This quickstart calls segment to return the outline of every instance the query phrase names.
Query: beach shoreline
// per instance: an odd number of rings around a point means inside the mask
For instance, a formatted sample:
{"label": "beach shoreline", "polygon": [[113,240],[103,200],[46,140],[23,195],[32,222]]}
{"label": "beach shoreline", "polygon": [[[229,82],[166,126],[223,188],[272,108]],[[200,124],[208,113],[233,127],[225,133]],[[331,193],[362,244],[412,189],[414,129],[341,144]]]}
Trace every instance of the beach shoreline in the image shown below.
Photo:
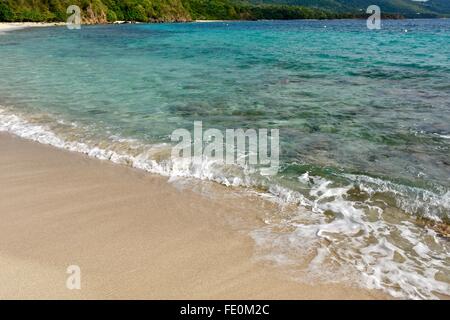
{"label": "beach shoreline", "polygon": [[[447,45],[440,30],[449,26],[444,22],[393,22],[377,41],[388,42],[393,34],[409,43],[404,30],[415,37],[419,29],[428,30],[437,40],[414,48],[407,54],[417,67],[397,65],[397,54],[389,55],[379,74],[380,61],[366,58],[353,62],[353,47],[343,42],[335,45],[345,53],[341,59],[321,55],[330,43],[349,30],[365,30],[366,25],[356,22],[335,22],[322,34],[323,24],[300,21],[291,24],[264,22],[253,25],[239,23],[231,31],[225,22],[199,28],[194,24],[154,26],[91,26],[80,33],[50,24],[9,24],[9,30],[30,29],[1,33],[0,86],[0,151],[0,178],[4,186],[0,196],[0,281],[6,285],[0,297],[32,298],[205,299],[221,298],[326,299],[330,298],[383,299],[449,299],[448,239],[450,234],[448,177],[448,127],[442,116],[449,97],[437,79],[446,78],[444,55],[423,61],[420,54],[429,47],[438,52]],[[276,176],[262,176],[255,168],[209,161],[185,163],[171,157],[173,130],[194,128],[193,137],[206,135],[196,132],[196,122],[225,134],[230,128],[280,129],[280,170]],[[409,79],[419,79],[426,68],[434,87],[425,95],[436,104],[428,122],[415,122],[423,116],[420,110],[397,102],[401,96],[413,104],[423,96],[409,96]],[[330,86],[360,98],[350,103],[345,95],[323,95],[322,87],[330,84],[325,78],[313,76],[322,72],[321,63],[327,64],[337,79]],[[81,266],[83,292],[65,288],[66,270],[69,265]],[[301,61],[311,56],[298,48],[310,36],[322,45],[311,48],[316,57],[313,68],[304,74]],[[265,54],[255,55],[255,28],[277,40],[261,47],[275,59],[267,59]],[[366,106],[366,92],[375,93],[386,91],[386,98]],[[397,112],[411,112],[411,118],[401,120],[411,131],[398,131]],[[403,90],[392,90],[386,85],[398,73]],[[371,45],[364,32],[353,33],[362,48]],[[367,68],[383,81],[375,86],[364,72]],[[385,125],[373,127],[374,113]],[[380,113],[379,105],[397,106]],[[353,122],[341,121],[341,113],[347,115]],[[402,55],[403,47],[399,43],[394,52]],[[67,66],[75,66],[73,76],[67,72]],[[281,70],[275,61],[284,61]],[[285,53],[297,51],[299,56]]]}
{"label": "beach shoreline", "polygon": [[[260,223],[257,211],[264,207],[256,205],[254,200],[244,198],[239,201],[227,201],[227,197],[206,196],[168,181],[163,177],[26,140],[6,133],[0,133],[0,179],[5,187],[0,190],[0,240],[2,244],[0,254],[0,299],[268,299],[385,299],[389,297],[379,292],[341,285],[292,281],[284,272],[255,259],[253,241],[244,228],[236,228],[230,221],[245,220],[247,226]],[[81,290],[66,289],[67,269],[69,265],[79,265],[82,275]],[[216,195],[221,195],[225,187],[217,186]]]}
{"label": "beach shoreline", "polygon": [[0,22],[0,33],[3,32],[13,31],[18,30],[30,28],[45,27],[65,26],[67,24],[64,22],[55,22],[51,23],[39,22]]}

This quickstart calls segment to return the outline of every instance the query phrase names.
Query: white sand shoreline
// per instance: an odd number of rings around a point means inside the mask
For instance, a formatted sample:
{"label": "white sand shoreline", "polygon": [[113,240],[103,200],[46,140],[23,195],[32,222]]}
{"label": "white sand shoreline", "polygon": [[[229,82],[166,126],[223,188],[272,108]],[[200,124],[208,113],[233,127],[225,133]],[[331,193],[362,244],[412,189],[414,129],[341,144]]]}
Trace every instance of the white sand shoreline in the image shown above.
{"label": "white sand shoreline", "polygon": [[[238,218],[250,219],[249,223],[254,224],[261,207],[253,201],[232,201],[225,192],[222,197],[205,197],[187,188],[181,189],[167,182],[166,178],[91,158],[84,155],[63,150],[0,133],[0,180],[5,187],[0,189],[0,284],[0,299],[246,299],[388,299],[386,295],[376,291],[334,284],[296,282],[277,270],[253,259],[254,243],[245,232],[237,230],[226,222]],[[69,265],[79,265],[82,273],[82,290],[68,290],[66,286],[66,270]]]}
{"label": "white sand shoreline", "polygon": [[63,26],[67,24],[63,22],[46,23],[36,22],[0,22],[0,33],[3,32],[13,31],[18,30],[30,28],[42,27],[46,27]]}
{"label": "white sand shoreline", "polygon": [[195,20],[192,22],[201,23],[209,23],[226,22],[241,21],[243,20]]}

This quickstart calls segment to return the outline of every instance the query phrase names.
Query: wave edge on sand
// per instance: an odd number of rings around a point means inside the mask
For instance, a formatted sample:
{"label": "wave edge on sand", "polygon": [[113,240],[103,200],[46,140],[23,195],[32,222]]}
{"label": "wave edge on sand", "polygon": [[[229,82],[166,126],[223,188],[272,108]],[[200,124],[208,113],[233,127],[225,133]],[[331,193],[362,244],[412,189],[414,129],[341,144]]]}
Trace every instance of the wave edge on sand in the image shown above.
{"label": "wave edge on sand", "polygon": [[[171,178],[181,177],[212,181],[228,186],[249,188],[250,192],[278,204],[280,211],[271,215],[265,220],[266,226],[250,233],[256,244],[259,258],[283,267],[294,267],[299,261],[306,262],[309,266],[307,271],[308,277],[321,278],[330,281],[339,273],[341,281],[352,279],[363,288],[380,289],[397,298],[437,298],[434,292],[448,296],[450,292],[448,283],[434,279],[436,275],[442,275],[448,267],[445,254],[446,246],[434,230],[418,227],[412,220],[389,222],[384,218],[368,219],[364,210],[368,210],[381,217],[385,208],[372,200],[366,201],[348,199],[348,193],[353,187],[338,187],[320,177],[310,176],[306,173],[299,177],[299,182],[309,186],[311,190],[307,196],[275,184],[267,186],[267,191],[263,192],[254,189],[256,181],[248,176],[227,176],[213,163],[208,163],[196,168],[187,168],[180,165],[181,170],[174,170],[174,165],[167,161],[157,161],[162,156],[167,156],[170,145],[164,143],[151,146],[141,153],[139,142],[112,136],[112,141],[134,145],[134,155],[105,148],[78,141],[67,141],[42,124],[31,123],[22,117],[0,108],[0,131],[7,132],[23,138],[62,149],[83,153],[91,157],[114,162]],[[356,176],[351,179],[359,182],[358,188],[372,194],[380,193],[381,188],[386,189],[386,184],[377,183],[370,177]],[[390,230],[395,230],[394,234],[403,236],[408,241],[401,245],[394,241]],[[434,196],[436,200],[442,201],[442,205],[449,207],[449,194],[442,197]],[[418,274],[418,264],[427,266],[424,274]],[[340,213],[332,219],[329,215],[330,211]],[[311,255],[315,257],[309,261],[303,260]],[[285,209],[294,203],[294,210]],[[410,219],[403,214],[401,219]],[[402,193],[394,189],[394,193]],[[429,247],[434,245],[439,249]]]}

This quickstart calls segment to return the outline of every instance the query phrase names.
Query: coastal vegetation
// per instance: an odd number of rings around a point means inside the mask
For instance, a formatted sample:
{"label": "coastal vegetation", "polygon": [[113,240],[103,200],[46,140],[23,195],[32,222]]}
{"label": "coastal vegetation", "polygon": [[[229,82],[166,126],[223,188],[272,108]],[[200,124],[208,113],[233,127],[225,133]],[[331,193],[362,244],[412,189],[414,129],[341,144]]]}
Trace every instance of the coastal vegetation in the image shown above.
{"label": "coastal vegetation", "polygon": [[365,11],[368,6],[375,4],[379,6],[383,12],[394,14],[399,14],[405,17],[412,18],[422,18],[443,17],[450,16],[450,0],[378,0],[374,2],[373,0],[249,0],[255,4],[285,4],[318,8],[325,10],[331,10],[337,12],[358,12]]}
{"label": "coastal vegetation", "polygon": [[66,21],[67,17],[66,9],[70,5],[78,5],[82,10],[82,18],[84,23],[105,23],[117,21],[156,22],[182,22],[196,20],[235,20],[280,19],[330,19],[363,17],[365,13],[353,11],[346,12],[317,8],[279,3],[252,3],[247,1],[231,0],[0,0],[0,21],[13,22],[47,22]]}

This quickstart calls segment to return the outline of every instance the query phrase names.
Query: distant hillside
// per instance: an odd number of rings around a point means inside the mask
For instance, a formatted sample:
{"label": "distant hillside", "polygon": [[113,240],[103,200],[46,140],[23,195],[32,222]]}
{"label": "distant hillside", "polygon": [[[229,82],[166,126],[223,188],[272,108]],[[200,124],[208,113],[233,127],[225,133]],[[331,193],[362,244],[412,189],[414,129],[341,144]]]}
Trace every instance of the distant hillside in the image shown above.
{"label": "distant hillside", "polygon": [[353,10],[337,10],[331,5],[335,0],[319,0],[330,2],[322,8],[314,8],[309,2],[302,6],[292,6],[284,4],[284,2],[297,2],[293,0],[277,1],[263,1],[266,3],[255,3],[260,1],[256,1],[252,3],[247,0],[0,0],[0,21],[31,21],[35,22],[44,21],[65,21],[67,17],[66,8],[70,5],[78,5],[82,10],[83,23],[106,23],[121,20],[145,22],[186,21],[205,19],[210,20],[220,19],[225,20],[241,19],[245,20],[268,19],[333,19],[362,17],[363,13]]}
{"label": "distant hillside", "polygon": [[65,21],[67,18],[66,8],[70,5],[78,5],[82,10],[84,23],[104,23],[108,21],[124,20],[145,21],[143,20],[180,21],[184,21],[192,19],[186,9],[185,9],[181,0],[92,0],[88,1],[84,0],[0,0],[0,20],[7,21]]}
{"label": "distant hillside", "polygon": [[403,15],[406,17],[421,17],[450,16],[450,0],[430,0],[426,1],[400,0],[250,0],[254,3],[263,3],[297,5],[324,9],[325,10],[331,10],[341,12],[357,12],[364,11],[369,6],[374,4],[379,5],[383,12],[388,13],[395,13]]}

